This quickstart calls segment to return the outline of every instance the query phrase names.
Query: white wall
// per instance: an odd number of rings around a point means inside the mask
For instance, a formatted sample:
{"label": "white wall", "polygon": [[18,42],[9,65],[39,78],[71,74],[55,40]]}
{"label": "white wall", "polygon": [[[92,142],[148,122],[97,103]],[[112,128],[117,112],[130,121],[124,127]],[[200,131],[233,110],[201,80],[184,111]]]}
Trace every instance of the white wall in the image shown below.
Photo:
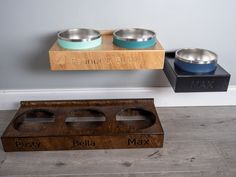
{"label": "white wall", "polygon": [[55,34],[59,30],[74,27],[89,27],[99,29],[110,29],[132,27],[142,27],[156,30],[158,38],[166,49],[180,48],[185,47],[200,47],[209,49],[215,51],[219,56],[219,63],[232,74],[231,85],[236,85],[236,72],[234,68],[236,64],[236,60],[234,56],[236,49],[236,1],[232,0],[123,0],[28,0],[0,0],[0,90],[25,89],[36,89],[73,88],[116,87],[141,87],[168,86],[168,82],[162,71],[93,71],[51,72],[49,69],[48,56],[47,51],[56,38]]}

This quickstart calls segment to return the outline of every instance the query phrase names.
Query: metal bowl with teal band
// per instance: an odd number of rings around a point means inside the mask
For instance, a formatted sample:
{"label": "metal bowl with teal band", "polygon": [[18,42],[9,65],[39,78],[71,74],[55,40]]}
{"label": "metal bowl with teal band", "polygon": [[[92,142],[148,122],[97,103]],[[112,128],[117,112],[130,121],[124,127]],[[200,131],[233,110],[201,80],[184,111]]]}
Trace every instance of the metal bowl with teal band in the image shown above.
{"label": "metal bowl with teal band", "polygon": [[217,55],[213,52],[205,49],[193,48],[184,48],[186,49],[181,49],[176,51],[175,56],[175,65],[182,70],[185,71],[193,73],[207,73],[211,72],[215,70],[217,66]]}
{"label": "metal bowl with teal band", "polygon": [[58,37],[57,41],[60,46],[65,49],[73,50],[77,50],[94,48],[100,46],[102,42],[102,38],[100,32],[96,30],[92,29],[80,28],[76,28],[78,29],[70,29],[63,31],[58,32],[57,37]]}
{"label": "metal bowl with teal band", "polygon": [[131,29],[120,29],[113,32],[113,44],[122,48],[133,49],[143,49],[153,47],[156,43],[157,41],[155,32],[147,29],[133,28],[129,28]]}

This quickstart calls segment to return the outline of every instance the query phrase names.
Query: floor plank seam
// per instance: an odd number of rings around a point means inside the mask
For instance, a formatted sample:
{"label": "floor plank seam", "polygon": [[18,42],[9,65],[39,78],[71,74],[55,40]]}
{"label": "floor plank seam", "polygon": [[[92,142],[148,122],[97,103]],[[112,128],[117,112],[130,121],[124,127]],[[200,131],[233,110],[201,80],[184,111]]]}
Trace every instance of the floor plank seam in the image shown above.
{"label": "floor plank seam", "polygon": [[[58,177],[63,176],[76,176],[74,175],[81,176],[88,176],[105,175],[136,175],[145,174],[149,175],[154,174],[160,174],[158,175],[165,174],[172,174],[193,173],[200,173],[201,175],[201,172],[210,172],[208,171],[163,171],[159,172],[138,172],[116,173],[83,173],[77,174],[73,173],[57,174],[53,174],[45,175],[47,174],[39,175],[30,174],[24,175],[3,175],[5,176],[0,175],[0,177],[49,177],[54,176]],[[221,172],[220,170],[219,172]],[[202,175],[201,177],[203,177]]]}
{"label": "floor plank seam", "polygon": [[227,171],[231,170],[226,160],[225,161],[226,158],[223,152],[217,145],[215,142],[212,143],[213,145],[216,149],[216,150],[220,155],[220,156],[224,157],[222,159],[225,166],[226,166],[226,170],[223,171],[229,170]]}

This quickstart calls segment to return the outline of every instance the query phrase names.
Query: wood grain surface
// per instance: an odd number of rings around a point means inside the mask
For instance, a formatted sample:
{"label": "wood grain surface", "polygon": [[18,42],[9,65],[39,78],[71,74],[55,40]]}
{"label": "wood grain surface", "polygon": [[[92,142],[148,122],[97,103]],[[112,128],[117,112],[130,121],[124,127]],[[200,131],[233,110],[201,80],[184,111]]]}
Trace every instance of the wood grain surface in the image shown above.
{"label": "wood grain surface", "polygon": [[21,102],[21,106],[1,138],[5,151],[31,151],[54,150],[98,149],[132,148],[146,148],[163,147],[164,133],[155,108],[153,99],[112,99],[110,100],[97,100],[51,101],[29,101]]}

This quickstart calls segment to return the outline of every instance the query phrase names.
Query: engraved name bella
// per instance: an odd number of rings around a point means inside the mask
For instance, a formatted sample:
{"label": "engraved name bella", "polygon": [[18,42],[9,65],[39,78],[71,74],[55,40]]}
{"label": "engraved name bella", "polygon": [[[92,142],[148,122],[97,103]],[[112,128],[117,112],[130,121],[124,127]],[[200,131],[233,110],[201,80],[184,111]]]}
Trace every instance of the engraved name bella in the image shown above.
{"label": "engraved name bella", "polygon": [[73,139],[72,143],[73,145],[71,146],[76,147],[94,147],[96,145],[95,142],[95,141],[87,139],[82,140],[78,139]]}

